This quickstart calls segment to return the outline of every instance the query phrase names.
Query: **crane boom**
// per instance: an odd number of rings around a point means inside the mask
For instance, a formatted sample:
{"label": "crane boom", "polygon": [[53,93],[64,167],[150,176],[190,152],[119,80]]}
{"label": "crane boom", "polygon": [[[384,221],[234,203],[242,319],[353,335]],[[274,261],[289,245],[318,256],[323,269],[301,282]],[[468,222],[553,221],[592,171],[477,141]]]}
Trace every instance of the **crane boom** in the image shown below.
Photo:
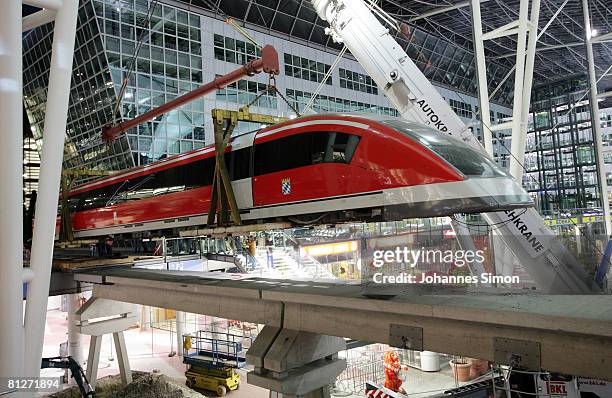
{"label": "crane boom", "polygon": [[[335,41],[344,43],[399,112],[402,118],[432,126],[484,152],[484,148],[466,125],[458,116],[383,25],[362,0],[311,0],[320,18],[328,22],[330,27],[325,30]],[[494,232],[514,254],[538,285],[539,289],[546,293],[560,294],[600,292],[600,288],[595,284],[570,253],[544,223],[543,219],[533,207],[522,212],[517,210],[483,214],[488,223],[495,227]]]}
{"label": "crane boom", "polygon": [[227,74],[217,77],[212,81],[197,88],[160,106],[129,120],[121,122],[115,125],[105,125],[102,129],[102,137],[103,141],[110,142],[114,141],[119,134],[129,129],[151,120],[181,106],[216,90],[221,89],[245,77],[250,76],[262,72],[275,75],[279,74],[278,54],[272,45],[267,45],[262,48],[262,57],[251,61],[237,69]]}

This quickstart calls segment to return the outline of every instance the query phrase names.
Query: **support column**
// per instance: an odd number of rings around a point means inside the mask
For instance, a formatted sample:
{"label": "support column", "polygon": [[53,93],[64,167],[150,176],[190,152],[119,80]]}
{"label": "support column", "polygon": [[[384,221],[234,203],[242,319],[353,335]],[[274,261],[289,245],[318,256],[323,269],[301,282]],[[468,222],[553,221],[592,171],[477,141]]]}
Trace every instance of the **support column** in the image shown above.
{"label": "support column", "polygon": [[[25,349],[25,370],[27,376],[39,376],[45,328],[46,312],[51,270],[58,204],[60,180],[62,165],[71,79],[78,6],[78,0],[63,0],[61,8],[57,12],[55,23],[45,116],[38,196],[34,226],[31,256],[31,267],[35,275],[29,286],[25,318],[25,337],[28,343]],[[8,14],[3,10],[3,15]]]}
{"label": "support column", "polygon": [[138,321],[133,312],[133,304],[126,303],[92,297],[75,313],[77,331],[82,334],[91,336],[86,374],[91,386],[95,388],[100,356],[102,340],[105,334],[112,334],[122,381],[125,386],[132,381],[132,377],[123,331]]}
{"label": "support column", "polygon": [[176,327],[177,349],[177,354],[179,357],[183,357],[183,339],[184,329],[185,317],[185,313],[181,311],[176,311]]}
{"label": "support column", "polygon": [[76,313],[80,307],[81,303],[81,294],[67,294],[68,334],[68,355],[81,365],[83,365],[83,348],[81,342],[82,336],[79,332],[77,324]]}
{"label": "support column", "polygon": [[479,106],[480,112],[481,128],[483,135],[485,151],[493,157],[492,133],[491,128],[490,107],[484,48],[481,17],[480,0],[471,0],[473,33],[475,54],[475,61],[477,77]]}
{"label": "support column", "polygon": [[513,173],[512,175],[522,184],[522,179],[525,149],[526,139],[526,133],[528,129],[528,124],[530,107],[531,95],[533,83],[533,74],[537,42],[538,40],[538,26],[540,6],[540,0],[532,0],[531,9],[531,14],[527,28],[528,36],[525,64],[525,70],[522,83],[522,92],[520,120],[520,133],[517,149],[521,155],[520,158],[520,169],[521,175],[519,180]]}
{"label": "support column", "polygon": [[264,326],[260,333],[247,352],[247,362],[256,368],[247,374],[247,383],[269,389],[271,398],[330,398],[329,388],[346,367],[346,360],[338,358],[338,352],[346,349],[346,343],[342,338],[268,326]]}
{"label": "support column", "polygon": [[523,82],[525,75],[525,64],[528,17],[529,7],[529,0],[520,0],[517,37],[516,67],[515,72],[515,85],[513,103],[512,128],[512,133],[510,166],[509,170],[511,175],[520,183],[522,182],[525,149],[526,131],[521,131],[522,115],[523,87]]}
{"label": "support column", "polygon": [[113,339],[115,344],[115,348],[117,355],[117,359],[120,371],[122,382],[124,386],[132,382],[132,375],[129,363],[129,358],[128,358],[126,345],[123,331],[113,332]]}
{"label": "support column", "polygon": [[0,264],[0,345],[0,377],[23,376],[23,315],[22,311],[23,233],[23,196],[22,184],[23,162],[22,155],[23,137],[22,70],[21,1],[11,0],[3,2],[0,14],[0,119],[2,123],[2,132],[0,132],[0,252],[2,256]]}
{"label": "support column", "polygon": [[585,44],[587,56],[589,85],[590,90],[589,101],[591,109],[592,119],[591,119],[594,142],[599,184],[600,196],[604,215],[606,236],[610,236],[612,232],[612,228],[607,191],[607,183],[602,150],[602,138],[600,116],[599,108],[597,100],[597,82],[591,38],[591,27],[588,0],[582,0],[584,22],[585,38]]}
{"label": "support column", "polygon": [[92,335],[90,339],[89,353],[88,356],[86,372],[86,376],[93,390],[95,390],[97,380],[97,376],[99,365],[100,354],[101,350],[101,346],[103,335],[98,336]]}

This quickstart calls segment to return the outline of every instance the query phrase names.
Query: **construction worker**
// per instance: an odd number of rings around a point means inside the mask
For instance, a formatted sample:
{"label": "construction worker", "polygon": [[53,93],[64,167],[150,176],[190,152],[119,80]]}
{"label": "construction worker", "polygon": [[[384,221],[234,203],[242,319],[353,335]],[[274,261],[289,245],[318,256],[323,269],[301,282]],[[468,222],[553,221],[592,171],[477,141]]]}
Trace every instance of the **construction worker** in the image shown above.
{"label": "construction worker", "polygon": [[248,250],[249,254],[253,257],[255,257],[256,253],[256,245],[255,240],[254,238],[250,238],[248,242]]}
{"label": "construction worker", "polygon": [[267,249],[267,265],[269,269],[273,269],[274,267],[274,261],[273,252],[273,248],[269,246]]}
{"label": "construction worker", "polygon": [[407,366],[401,364],[398,356],[395,351],[390,350],[384,353],[384,360],[385,382],[384,387],[392,391],[397,392],[402,394],[406,394],[405,390],[401,386],[403,382],[399,376],[400,370],[407,370]]}

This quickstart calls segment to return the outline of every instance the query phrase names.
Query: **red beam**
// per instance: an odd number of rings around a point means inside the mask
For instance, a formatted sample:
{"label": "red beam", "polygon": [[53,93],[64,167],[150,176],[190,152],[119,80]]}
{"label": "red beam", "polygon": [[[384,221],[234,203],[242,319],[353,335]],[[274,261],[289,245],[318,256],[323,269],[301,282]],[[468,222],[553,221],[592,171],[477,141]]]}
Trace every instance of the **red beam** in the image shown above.
{"label": "red beam", "polygon": [[239,68],[225,75],[218,77],[212,81],[192,91],[132,119],[120,123],[113,126],[109,124],[102,127],[102,139],[106,142],[113,141],[118,135],[127,130],[157,117],[209,93],[222,88],[247,76],[252,76],[263,71],[265,73],[279,75],[279,66],[278,55],[275,49],[270,45],[266,45],[262,50],[262,57],[251,61]]}

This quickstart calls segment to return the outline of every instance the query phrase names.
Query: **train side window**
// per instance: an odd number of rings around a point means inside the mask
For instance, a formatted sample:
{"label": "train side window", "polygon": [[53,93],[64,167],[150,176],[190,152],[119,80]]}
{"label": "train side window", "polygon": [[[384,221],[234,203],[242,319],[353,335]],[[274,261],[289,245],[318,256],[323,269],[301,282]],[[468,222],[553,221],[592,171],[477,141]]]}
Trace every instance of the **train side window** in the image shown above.
{"label": "train side window", "polygon": [[350,163],[360,139],[360,137],[355,135],[337,132],[329,133],[328,147],[326,151],[325,161],[333,163]]}
{"label": "train side window", "polygon": [[254,174],[259,175],[281,171],[315,164],[336,162],[341,163],[350,163],[360,137],[351,134],[331,132],[314,132],[294,135],[256,145],[254,160]]}
{"label": "train side window", "polygon": [[316,155],[312,150],[313,133],[305,133],[290,136],[256,145],[255,152],[254,163],[255,175],[260,175],[311,165]]}

